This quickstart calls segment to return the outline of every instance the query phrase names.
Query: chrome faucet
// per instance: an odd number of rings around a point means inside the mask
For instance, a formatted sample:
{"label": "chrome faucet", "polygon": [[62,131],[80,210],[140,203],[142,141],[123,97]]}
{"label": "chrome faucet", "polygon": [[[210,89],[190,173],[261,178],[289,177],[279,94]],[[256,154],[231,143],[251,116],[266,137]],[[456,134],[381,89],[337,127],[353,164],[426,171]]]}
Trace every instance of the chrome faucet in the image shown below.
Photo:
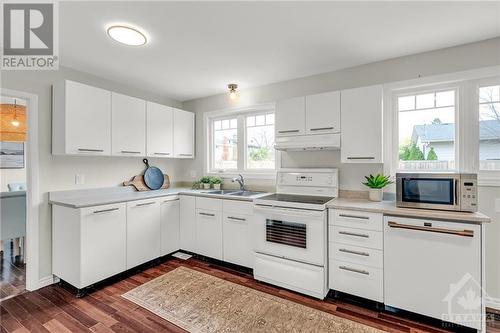
{"label": "chrome faucet", "polygon": [[245,187],[244,180],[243,176],[240,174],[239,173],[239,177],[234,178],[233,177],[232,182],[238,182],[240,186],[240,190],[243,191],[245,191]]}

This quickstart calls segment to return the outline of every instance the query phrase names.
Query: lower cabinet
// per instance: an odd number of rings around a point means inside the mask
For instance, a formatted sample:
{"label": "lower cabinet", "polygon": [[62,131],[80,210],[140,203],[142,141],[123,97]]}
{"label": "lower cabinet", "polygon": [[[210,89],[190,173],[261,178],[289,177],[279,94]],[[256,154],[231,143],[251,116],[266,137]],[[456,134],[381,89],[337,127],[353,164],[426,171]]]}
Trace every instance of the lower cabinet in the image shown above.
{"label": "lower cabinet", "polygon": [[166,255],[171,253],[180,249],[180,206],[179,199],[176,195],[175,197],[168,197],[161,200],[160,205],[161,229],[161,256]]}
{"label": "lower cabinet", "polygon": [[223,259],[224,261],[239,265],[252,268],[254,257],[252,242],[251,243],[252,238],[250,232],[250,226],[253,210],[253,204],[250,202],[241,202],[229,200],[224,200],[223,205],[223,222],[222,226],[223,242]]}
{"label": "lower cabinet", "polygon": [[196,197],[187,195],[179,195],[180,209],[180,249],[192,252],[196,252]]}
{"label": "lower cabinet", "polygon": [[160,204],[160,200],[156,199],[148,199],[144,200],[127,202],[127,269],[131,268],[161,256],[161,242]]}
{"label": "lower cabinet", "polygon": [[209,257],[221,260],[223,259],[222,240],[222,215],[220,211],[201,209],[196,209],[196,235],[197,253]]}

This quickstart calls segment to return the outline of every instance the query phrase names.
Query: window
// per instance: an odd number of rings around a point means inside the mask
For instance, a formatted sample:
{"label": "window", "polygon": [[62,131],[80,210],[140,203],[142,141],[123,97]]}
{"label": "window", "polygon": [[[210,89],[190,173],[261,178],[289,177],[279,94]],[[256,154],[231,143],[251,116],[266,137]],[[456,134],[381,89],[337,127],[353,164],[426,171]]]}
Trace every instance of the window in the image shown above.
{"label": "window", "polygon": [[265,174],[274,172],[275,166],[274,133],[274,112],[266,108],[265,110],[233,113],[229,115],[207,117],[209,140],[208,172],[213,173],[226,173],[230,174],[245,173],[256,173]]}
{"label": "window", "polygon": [[479,87],[479,170],[500,170],[500,85],[491,85]]}
{"label": "window", "polygon": [[456,159],[455,152],[456,148],[455,141],[456,130],[455,125],[457,90],[453,89],[404,94],[397,96],[398,126],[398,170],[452,170],[456,168],[455,163]]}

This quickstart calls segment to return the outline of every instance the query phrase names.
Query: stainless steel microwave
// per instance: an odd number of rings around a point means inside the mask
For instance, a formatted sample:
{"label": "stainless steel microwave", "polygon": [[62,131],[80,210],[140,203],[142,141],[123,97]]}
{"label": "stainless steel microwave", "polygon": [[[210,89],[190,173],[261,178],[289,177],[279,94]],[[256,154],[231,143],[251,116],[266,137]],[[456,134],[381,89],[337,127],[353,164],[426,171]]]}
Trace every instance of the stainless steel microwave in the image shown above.
{"label": "stainless steel microwave", "polygon": [[434,173],[423,172],[419,173],[396,173],[396,206],[401,207],[429,209],[472,212],[477,211],[477,174],[455,173]]}

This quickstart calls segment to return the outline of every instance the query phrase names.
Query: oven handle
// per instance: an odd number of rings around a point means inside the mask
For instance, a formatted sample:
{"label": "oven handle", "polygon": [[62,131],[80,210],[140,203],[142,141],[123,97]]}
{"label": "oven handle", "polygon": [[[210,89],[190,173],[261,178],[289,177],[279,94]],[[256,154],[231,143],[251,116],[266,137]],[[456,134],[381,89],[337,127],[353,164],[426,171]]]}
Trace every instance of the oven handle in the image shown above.
{"label": "oven handle", "polygon": [[280,207],[273,206],[269,206],[255,205],[254,208],[255,211],[264,213],[281,214],[285,214],[303,217],[323,217],[324,215],[324,211],[318,211],[298,209],[292,209]]}

